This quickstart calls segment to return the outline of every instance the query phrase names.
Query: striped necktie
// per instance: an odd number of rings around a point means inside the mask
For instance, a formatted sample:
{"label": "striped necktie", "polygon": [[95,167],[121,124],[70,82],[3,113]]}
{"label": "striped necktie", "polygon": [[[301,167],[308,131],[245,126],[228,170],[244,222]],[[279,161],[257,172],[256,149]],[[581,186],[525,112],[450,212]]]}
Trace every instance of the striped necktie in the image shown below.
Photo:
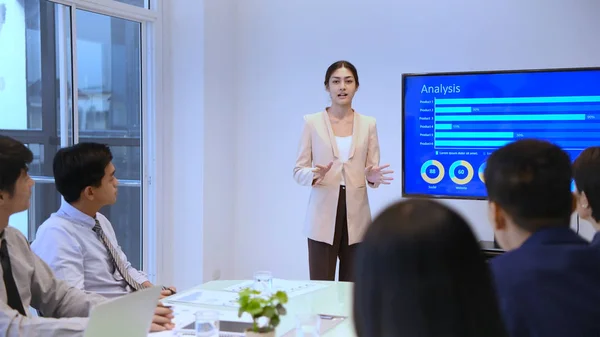
{"label": "striped necktie", "polygon": [[97,234],[100,239],[109,252],[110,255],[114,263],[116,268],[128,284],[134,291],[138,290],[143,289],[143,286],[141,285],[132,278],[128,272],[125,266],[125,262],[121,259],[117,251],[105,234],[98,220],[95,218],[95,225],[92,230]]}

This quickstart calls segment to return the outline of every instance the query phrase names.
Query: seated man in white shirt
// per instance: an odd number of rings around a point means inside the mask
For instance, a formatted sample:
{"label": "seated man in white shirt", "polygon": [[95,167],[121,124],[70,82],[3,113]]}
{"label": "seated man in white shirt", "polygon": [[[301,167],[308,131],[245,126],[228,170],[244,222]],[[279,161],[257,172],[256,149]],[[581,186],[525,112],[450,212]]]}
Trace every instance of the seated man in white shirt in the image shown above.
{"label": "seated man in white shirt", "polygon": [[[56,278],[46,263],[31,251],[26,238],[18,229],[8,226],[10,215],[27,210],[29,206],[32,187],[34,183],[26,171],[33,158],[32,152],[23,144],[9,137],[0,135],[0,272],[2,279],[0,283],[0,336],[9,336],[30,337],[37,336],[52,337],[56,336],[77,337],[83,336],[88,321],[87,317],[93,306],[107,299],[94,293],[86,293],[69,285],[65,282]],[[151,331],[160,331],[172,328],[172,310],[160,305],[156,308]],[[30,306],[39,311],[44,317],[33,316],[28,310]]]}
{"label": "seated man in white shirt", "polygon": [[[31,249],[48,264],[58,278],[81,290],[97,293],[106,297],[116,297],[133,291],[152,286],[146,275],[133,267],[119,246],[111,223],[99,211],[102,207],[116,203],[118,181],[116,177],[110,149],[106,145],[95,143],[80,143],[73,146],[61,149],[55,155],[53,166],[56,188],[63,197],[61,208],[39,227]],[[174,294],[174,288],[164,288],[162,297]],[[140,224],[129,224],[134,227]]]}

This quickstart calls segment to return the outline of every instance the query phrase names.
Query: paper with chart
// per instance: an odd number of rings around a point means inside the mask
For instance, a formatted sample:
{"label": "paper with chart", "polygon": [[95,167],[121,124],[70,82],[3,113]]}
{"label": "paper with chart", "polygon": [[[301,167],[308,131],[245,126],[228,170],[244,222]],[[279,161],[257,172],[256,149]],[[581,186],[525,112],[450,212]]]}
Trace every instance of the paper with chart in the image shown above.
{"label": "paper with chart", "polygon": [[173,296],[164,301],[166,303],[181,303],[187,305],[202,305],[219,306],[235,308],[239,308],[237,293],[225,291],[220,291],[197,289],[192,289],[192,290]]}
{"label": "paper with chart", "polygon": [[[328,287],[328,285],[320,283],[308,281],[299,281],[278,279],[274,278],[272,281],[273,283],[272,287],[274,291],[285,291],[289,298],[295,297]],[[254,284],[254,281],[244,281],[232,286],[226,288],[224,289],[233,293],[237,293],[245,288],[252,288]]]}
{"label": "paper with chart", "polygon": [[[178,304],[173,307],[174,316],[175,316],[174,322],[177,327],[182,327],[194,321],[195,319],[195,313],[199,310],[197,306],[181,304]],[[238,313],[237,310],[216,310],[219,314],[219,320],[222,321],[245,322],[252,322],[252,317],[248,313],[244,313],[242,317],[238,317]]]}

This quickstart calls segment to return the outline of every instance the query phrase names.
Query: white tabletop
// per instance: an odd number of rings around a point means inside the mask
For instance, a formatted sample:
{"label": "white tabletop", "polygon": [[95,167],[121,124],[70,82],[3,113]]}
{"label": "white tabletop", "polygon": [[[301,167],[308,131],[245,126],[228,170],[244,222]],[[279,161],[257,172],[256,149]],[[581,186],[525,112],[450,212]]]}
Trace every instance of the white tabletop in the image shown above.
{"label": "white tabletop", "polygon": [[[279,337],[284,335],[295,328],[296,319],[296,315],[301,314],[315,314],[347,316],[347,319],[332,329],[323,334],[322,337],[354,337],[355,334],[351,316],[352,308],[351,298],[352,284],[344,282],[330,282],[318,281],[328,287],[305,294],[290,298],[286,306],[287,314],[282,317],[281,324],[277,327],[276,334]],[[223,290],[244,281],[239,281],[213,281],[193,288],[179,294],[190,292],[195,289],[214,290]],[[232,307],[195,305],[191,306],[175,304],[175,312],[180,311],[191,312],[203,308],[216,309],[229,312],[233,314],[237,313],[237,309]],[[175,323],[178,325],[189,323],[190,318],[187,313],[183,313],[175,317]],[[166,332],[148,334],[150,337],[177,336],[177,333],[170,331]]]}

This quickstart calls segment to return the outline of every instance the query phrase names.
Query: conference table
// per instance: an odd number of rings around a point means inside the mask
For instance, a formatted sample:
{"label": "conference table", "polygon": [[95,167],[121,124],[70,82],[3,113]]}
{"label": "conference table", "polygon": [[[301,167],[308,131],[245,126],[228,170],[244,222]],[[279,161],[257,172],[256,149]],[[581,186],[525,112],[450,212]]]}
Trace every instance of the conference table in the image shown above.
{"label": "conference table", "polygon": [[[332,322],[321,320],[321,337],[356,337],[352,320],[352,283],[327,281],[290,281],[273,279],[273,289],[278,290],[277,284],[296,282],[301,285],[288,292],[289,300],[285,306],[287,310],[287,314],[281,317],[281,322],[276,331],[276,337],[286,337],[295,336],[295,329],[298,315],[315,314],[336,317],[347,317],[342,320],[338,320],[335,326]],[[252,283],[247,280],[220,280],[206,283],[181,292],[163,300],[164,304],[172,306],[175,313],[174,322],[176,326],[175,330],[149,334],[148,337],[190,336],[177,331],[177,329],[194,322],[194,313],[203,309],[215,310],[219,312],[223,320],[230,320],[237,317],[237,309],[232,303],[216,304],[207,305],[194,300],[196,294],[205,293],[226,294],[237,295],[238,286]],[[303,287],[303,290],[296,290]]]}

